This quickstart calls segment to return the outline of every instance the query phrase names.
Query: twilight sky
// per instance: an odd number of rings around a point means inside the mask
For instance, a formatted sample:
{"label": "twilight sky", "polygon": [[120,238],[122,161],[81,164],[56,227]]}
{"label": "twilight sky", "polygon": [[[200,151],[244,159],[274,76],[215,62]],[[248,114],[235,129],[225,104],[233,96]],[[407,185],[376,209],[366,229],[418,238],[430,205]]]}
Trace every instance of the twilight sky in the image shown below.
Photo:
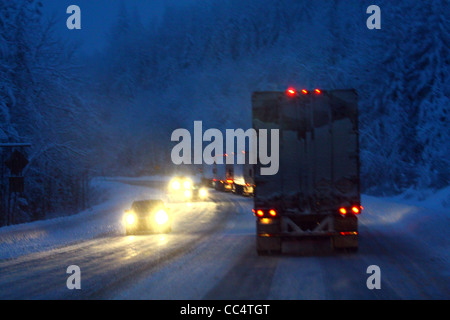
{"label": "twilight sky", "polygon": [[[105,34],[117,17],[122,1],[129,12],[134,12],[135,8],[140,15],[144,24],[153,19],[157,19],[164,11],[165,6],[170,5],[188,5],[193,2],[201,0],[41,0],[44,7],[43,9],[44,15],[50,16],[55,13],[58,20],[58,25],[57,29],[62,37],[70,40],[81,41],[83,51],[87,53],[93,53],[97,49],[101,48],[105,38]],[[81,12],[82,30],[68,30],[66,26],[66,21],[69,16],[66,11],[70,5],[79,5]]]}

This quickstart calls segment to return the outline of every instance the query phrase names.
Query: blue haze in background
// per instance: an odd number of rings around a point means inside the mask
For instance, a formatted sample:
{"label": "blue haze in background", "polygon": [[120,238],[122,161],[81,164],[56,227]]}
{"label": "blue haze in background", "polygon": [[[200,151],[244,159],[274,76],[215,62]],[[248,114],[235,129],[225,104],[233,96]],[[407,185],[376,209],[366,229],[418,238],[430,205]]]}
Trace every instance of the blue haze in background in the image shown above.
{"label": "blue haze in background", "polygon": [[[387,195],[401,193],[407,190],[436,190],[450,185],[449,75],[450,41],[449,1],[379,0],[377,4],[382,8],[382,30],[370,30],[366,27],[368,0],[225,0],[129,1],[97,0],[41,0],[12,0],[0,2],[0,142],[30,141],[33,145],[27,152],[31,162],[26,171],[27,191],[16,200],[17,222],[41,219],[54,212],[73,213],[86,206],[86,185],[92,177],[100,175],[142,175],[170,173],[174,168],[170,162],[171,134],[177,128],[192,129],[194,120],[202,120],[205,128],[247,128],[251,126],[251,93],[262,90],[284,90],[288,87],[332,89],[355,88],[359,93],[362,184],[366,193]],[[67,7],[72,4],[79,5],[82,12],[82,30],[66,29]],[[3,175],[0,210],[6,205],[6,175]],[[56,23],[47,23],[55,13]]]}

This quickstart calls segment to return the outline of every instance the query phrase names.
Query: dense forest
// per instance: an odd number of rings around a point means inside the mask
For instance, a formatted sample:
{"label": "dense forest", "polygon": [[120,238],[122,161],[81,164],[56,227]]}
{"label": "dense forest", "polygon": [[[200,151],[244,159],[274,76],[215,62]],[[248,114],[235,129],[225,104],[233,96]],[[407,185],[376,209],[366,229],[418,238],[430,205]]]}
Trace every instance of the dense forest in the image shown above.
{"label": "dense forest", "polygon": [[[377,4],[382,10],[382,30],[370,30],[366,27],[368,0],[326,0],[318,1],[296,0],[206,0],[187,6],[168,5],[159,20],[146,21],[134,10],[120,9],[102,50],[92,55],[83,54],[76,45],[62,41],[57,35],[57,20],[43,17],[41,3],[37,0],[0,1],[0,143],[28,142],[33,145],[25,151],[30,161],[25,169],[26,191],[8,202],[7,168],[1,164],[0,211],[15,210],[16,223],[51,217],[54,213],[71,214],[89,205],[89,178],[102,175],[132,175],[160,173],[170,169],[170,133],[177,128],[192,128],[194,120],[203,120],[204,126],[219,128],[248,128],[251,124],[250,95],[254,90],[283,90],[290,85],[308,88],[356,88],[360,98],[360,120],[363,192],[375,194],[395,194],[408,188],[437,189],[449,185],[449,72],[450,46],[449,1],[380,0]],[[5,149],[2,154],[3,160],[9,151]]]}

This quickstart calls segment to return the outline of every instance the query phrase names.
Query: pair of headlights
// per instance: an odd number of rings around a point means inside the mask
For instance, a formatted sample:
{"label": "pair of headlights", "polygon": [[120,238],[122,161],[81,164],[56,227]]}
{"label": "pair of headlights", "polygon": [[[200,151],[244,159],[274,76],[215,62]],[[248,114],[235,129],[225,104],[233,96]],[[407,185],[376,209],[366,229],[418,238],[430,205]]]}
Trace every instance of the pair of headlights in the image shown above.
{"label": "pair of headlights", "polygon": [[[201,199],[205,199],[208,195],[208,193],[206,189],[205,188],[201,188],[198,192]],[[191,190],[185,190],[184,194],[187,199],[191,199],[193,195]]]}
{"label": "pair of headlights", "polygon": [[[166,224],[169,220],[169,216],[165,210],[160,210],[153,216],[154,222],[158,225],[162,225]],[[135,213],[131,212],[125,214],[125,221],[127,225],[131,226],[135,224],[137,221],[137,217]]]}
{"label": "pair of headlights", "polygon": [[183,187],[185,189],[190,189],[192,185],[192,182],[188,180],[182,181],[177,180],[173,180],[171,183],[171,188],[176,191],[179,190]]}

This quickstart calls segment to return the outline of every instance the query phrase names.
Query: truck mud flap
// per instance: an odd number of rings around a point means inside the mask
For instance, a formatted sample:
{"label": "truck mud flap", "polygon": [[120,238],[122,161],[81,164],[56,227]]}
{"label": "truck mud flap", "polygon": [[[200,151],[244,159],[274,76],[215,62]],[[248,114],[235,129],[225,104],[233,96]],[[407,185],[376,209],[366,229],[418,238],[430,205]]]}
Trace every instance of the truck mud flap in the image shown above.
{"label": "truck mud flap", "polygon": [[278,236],[281,230],[280,228],[280,224],[278,220],[272,220],[272,223],[264,224],[257,221],[256,224],[257,235],[256,238],[256,246],[258,255],[280,254],[282,249],[282,239]]}

